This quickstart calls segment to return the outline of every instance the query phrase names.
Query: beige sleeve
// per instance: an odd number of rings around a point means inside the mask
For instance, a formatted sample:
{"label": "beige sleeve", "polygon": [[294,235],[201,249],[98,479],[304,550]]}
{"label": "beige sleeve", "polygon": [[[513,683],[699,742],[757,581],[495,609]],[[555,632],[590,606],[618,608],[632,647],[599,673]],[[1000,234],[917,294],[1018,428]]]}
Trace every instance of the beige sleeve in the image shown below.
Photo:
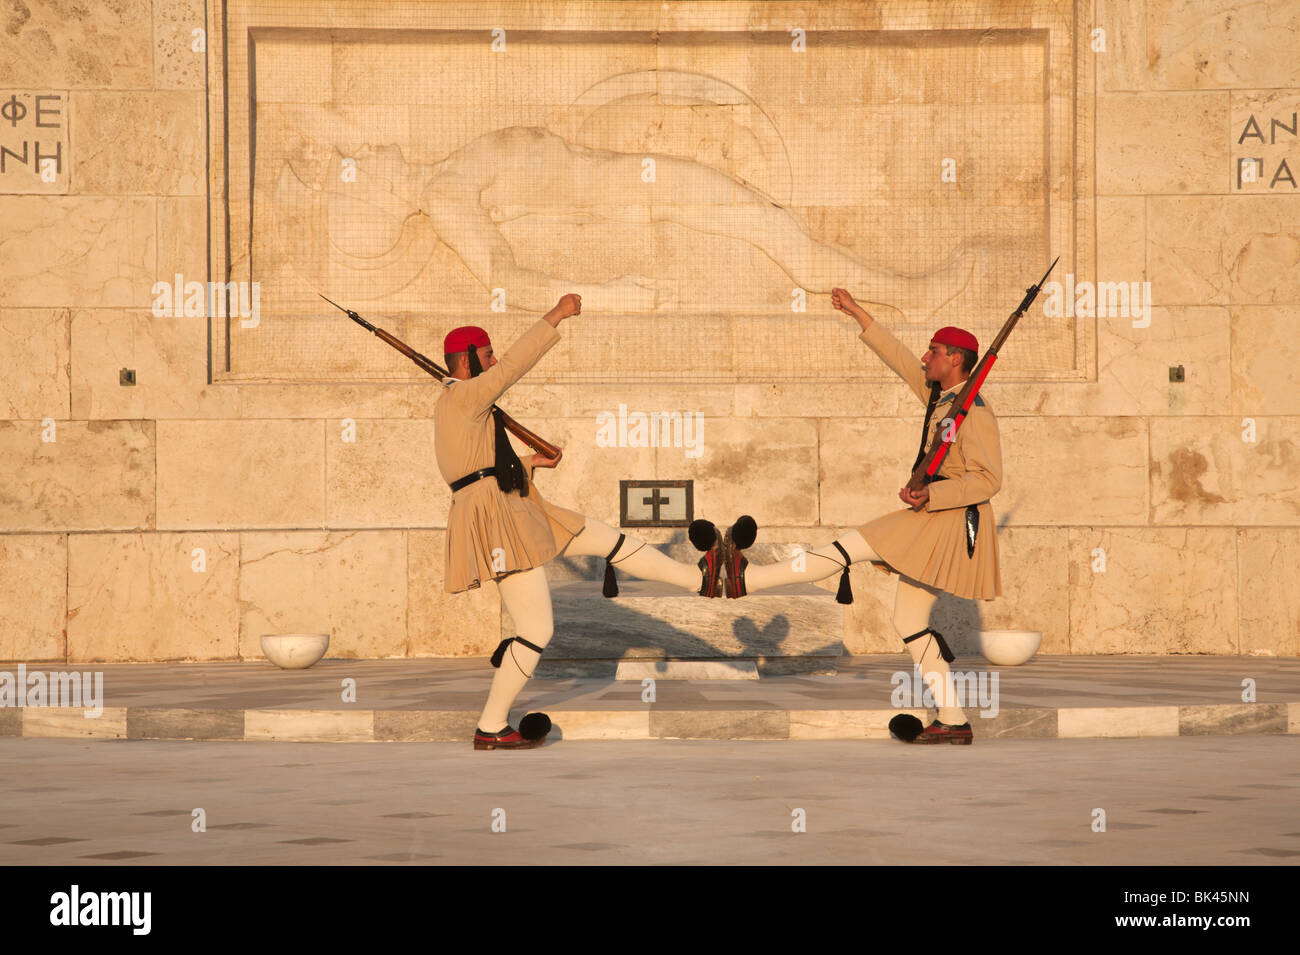
{"label": "beige sleeve", "polygon": [[895,338],[878,322],[878,321],[874,321],[859,336],[909,387],[923,403],[928,403],[930,391],[920,360]]}
{"label": "beige sleeve", "polygon": [[543,355],[561,339],[558,331],[544,320],[539,320],[512,345],[503,356],[499,356],[496,364],[476,377],[457,383],[453,391],[457,401],[473,416],[484,414],[500,397],[509,388],[540,360]]}

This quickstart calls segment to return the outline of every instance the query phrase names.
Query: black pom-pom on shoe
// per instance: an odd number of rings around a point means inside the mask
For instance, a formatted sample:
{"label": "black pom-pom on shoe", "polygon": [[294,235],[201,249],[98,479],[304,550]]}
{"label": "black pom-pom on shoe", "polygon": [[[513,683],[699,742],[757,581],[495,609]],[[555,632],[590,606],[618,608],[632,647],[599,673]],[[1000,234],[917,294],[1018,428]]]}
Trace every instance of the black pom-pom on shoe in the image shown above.
{"label": "black pom-pom on shoe", "polygon": [[732,526],[731,531],[733,544],[739,550],[747,549],[756,541],[757,527],[755,519],[748,515],[743,515]]}
{"label": "black pom-pom on shoe", "polygon": [[710,521],[702,519],[695,519],[688,528],[688,537],[695,548],[700,551],[707,551],[715,545],[718,537],[715,525]]}
{"label": "black pom-pom on shoe", "polygon": [[888,727],[891,734],[894,738],[907,742],[911,742],[923,732],[924,726],[921,720],[914,716],[906,714],[898,714],[890,720]]}
{"label": "black pom-pom on shoe", "polygon": [[521,736],[527,740],[537,740],[545,738],[549,733],[552,727],[550,717],[543,713],[529,713],[523,717],[519,724],[518,731]]}

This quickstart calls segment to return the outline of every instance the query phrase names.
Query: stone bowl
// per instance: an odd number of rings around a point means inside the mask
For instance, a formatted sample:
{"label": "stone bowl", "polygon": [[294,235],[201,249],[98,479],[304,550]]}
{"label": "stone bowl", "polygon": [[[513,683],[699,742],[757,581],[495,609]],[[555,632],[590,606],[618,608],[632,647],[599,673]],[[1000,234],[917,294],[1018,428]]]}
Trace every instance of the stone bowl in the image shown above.
{"label": "stone bowl", "polygon": [[260,641],[262,650],[267,659],[283,669],[299,669],[311,667],[323,657],[328,647],[330,640],[330,634],[272,634],[261,636]]}
{"label": "stone bowl", "polygon": [[1042,631],[1002,630],[986,630],[979,633],[979,641],[980,653],[991,663],[1001,666],[1015,666],[1023,664],[1033,657],[1041,645]]}

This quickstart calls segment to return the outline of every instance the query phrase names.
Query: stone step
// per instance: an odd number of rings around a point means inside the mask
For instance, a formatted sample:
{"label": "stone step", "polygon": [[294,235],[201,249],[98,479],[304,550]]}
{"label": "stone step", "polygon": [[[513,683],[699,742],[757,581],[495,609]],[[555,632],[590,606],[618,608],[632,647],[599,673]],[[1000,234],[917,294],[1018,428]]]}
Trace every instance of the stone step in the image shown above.
{"label": "stone step", "polygon": [[[227,709],[134,706],[105,708],[97,718],[87,719],[82,709],[55,707],[5,709],[0,736],[36,738],[284,741],[304,742],[371,741],[451,741],[469,745],[479,710],[363,709]],[[743,739],[770,740],[889,739],[888,721],[901,711],[925,718],[925,710],[884,708],[798,709],[733,705],[691,708],[636,704],[629,700],[624,708],[564,708],[563,704],[543,707],[554,722],[550,744],[565,740]],[[1003,707],[994,718],[982,719],[978,710],[968,713],[977,742],[1016,739],[1128,738],[1300,734],[1300,702],[1197,705],[1085,707]]]}
{"label": "stone step", "polygon": [[[828,591],[807,585],[779,588],[738,599],[706,599],[666,584],[634,580],[620,580],[618,597],[603,598],[600,582],[580,580],[557,583],[551,589],[555,633],[538,668],[537,677],[614,677],[622,661],[670,661],[753,662],[761,675],[833,673],[842,653],[842,607]],[[507,611],[502,614],[502,638],[518,633]]]}

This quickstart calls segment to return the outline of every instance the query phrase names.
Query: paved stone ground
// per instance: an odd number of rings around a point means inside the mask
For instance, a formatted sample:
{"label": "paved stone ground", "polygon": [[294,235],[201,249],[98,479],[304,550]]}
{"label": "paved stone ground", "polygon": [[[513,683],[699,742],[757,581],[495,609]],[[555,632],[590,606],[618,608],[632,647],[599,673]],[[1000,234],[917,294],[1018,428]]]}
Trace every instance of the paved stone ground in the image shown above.
{"label": "paved stone ground", "polygon": [[[964,747],[909,747],[889,741],[563,741],[529,752],[476,754],[467,743],[346,743],[0,740],[0,863],[7,865],[184,864],[547,864],[714,863],[1256,865],[1300,862],[1300,742],[1293,735],[1115,740],[1005,740]],[[206,832],[190,831],[194,808],[206,810]],[[1106,832],[1091,831],[1096,808],[1106,812]],[[922,834],[938,847],[929,859],[918,852]],[[506,832],[492,832],[495,810],[504,810]],[[807,832],[791,831],[798,809],[804,810]]]}

